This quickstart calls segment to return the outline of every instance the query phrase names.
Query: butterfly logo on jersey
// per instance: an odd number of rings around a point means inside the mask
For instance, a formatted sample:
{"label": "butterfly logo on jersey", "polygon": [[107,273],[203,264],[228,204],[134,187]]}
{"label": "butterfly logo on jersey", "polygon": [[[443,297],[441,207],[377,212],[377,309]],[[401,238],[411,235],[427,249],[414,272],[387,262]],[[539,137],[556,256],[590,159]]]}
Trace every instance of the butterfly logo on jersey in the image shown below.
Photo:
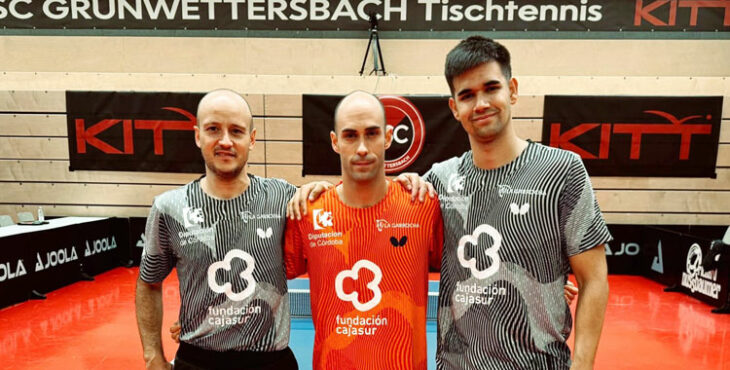
{"label": "butterfly logo on jersey", "polygon": [[406,237],[405,235],[401,237],[400,240],[395,237],[394,236],[390,237],[390,243],[395,247],[402,247],[406,244],[407,240],[407,235]]}
{"label": "butterfly logo on jersey", "polygon": [[259,228],[256,229],[256,232],[259,238],[263,239],[267,239],[271,237],[273,234],[272,228],[270,227],[265,230],[265,231]]}
{"label": "butterfly logo on jersey", "polygon": [[189,228],[197,224],[203,223],[204,221],[203,213],[201,208],[183,207],[183,215],[184,227]]}
{"label": "butterfly logo on jersey", "polygon": [[[337,297],[343,301],[352,303],[357,310],[363,312],[367,311],[378,305],[382,298],[382,291],[378,288],[383,276],[381,269],[374,263],[368,260],[363,259],[356,262],[353,266],[351,270],[343,270],[336,276],[335,283],[335,289]],[[366,269],[372,272],[374,276],[372,281],[367,284],[367,288],[373,291],[373,297],[367,302],[363,303],[359,301],[359,295],[356,290],[348,294],[344,293],[344,282],[345,278],[349,278],[353,280],[358,280],[360,274],[359,273],[361,269]]]}
{"label": "butterfly logo on jersey", "polygon": [[[253,277],[253,272],[255,268],[255,260],[251,255],[244,251],[239,249],[232,249],[227,253],[222,261],[215,262],[209,266],[207,273],[209,287],[216,293],[224,293],[230,299],[234,301],[242,301],[253,294],[257,283]],[[217,271],[221,269],[228,271],[232,269],[231,262],[236,258],[243,260],[246,264],[246,268],[238,275],[246,284],[246,288],[239,292],[234,292],[232,282],[226,282],[220,286],[216,278]]]}
{"label": "butterfly logo on jersey", "polygon": [[521,216],[526,214],[529,211],[530,205],[529,203],[525,203],[521,206],[520,206],[516,203],[511,203],[510,206],[510,210],[512,214]]}
{"label": "butterfly logo on jersey", "polygon": [[[499,269],[501,260],[498,252],[501,247],[502,237],[498,230],[487,224],[482,224],[475,229],[472,234],[461,236],[457,249],[457,257],[462,267],[470,269],[473,276],[478,279],[483,280],[495,274]],[[466,245],[471,244],[478,247],[479,235],[486,234],[492,238],[492,245],[482,252],[488,257],[491,262],[489,266],[484,270],[480,270],[477,265],[477,258],[466,259]]]}
{"label": "butterfly logo on jersey", "polygon": [[450,193],[459,192],[464,190],[465,184],[465,176],[463,175],[451,174],[449,177],[447,188],[447,192]]}
{"label": "butterfly logo on jersey", "polygon": [[332,212],[321,210],[323,209],[314,209],[312,215],[313,219],[312,219],[314,230],[321,230],[333,226],[333,219]]}

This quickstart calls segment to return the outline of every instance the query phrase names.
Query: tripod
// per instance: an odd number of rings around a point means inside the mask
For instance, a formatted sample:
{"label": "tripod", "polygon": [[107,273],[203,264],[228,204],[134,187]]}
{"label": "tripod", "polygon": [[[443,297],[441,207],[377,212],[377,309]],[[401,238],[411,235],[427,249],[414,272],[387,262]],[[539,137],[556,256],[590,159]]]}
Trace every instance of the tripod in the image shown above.
{"label": "tripod", "polygon": [[[374,66],[370,74],[374,73],[377,75],[379,71],[386,76],[386,72],[383,58],[380,46],[378,32],[378,23],[376,14],[372,13],[371,12],[369,22],[370,22],[369,39],[365,55],[359,73],[362,77],[369,52],[372,44],[373,50],[373,62]],[[375,44],[371,43],[375,40]]]}

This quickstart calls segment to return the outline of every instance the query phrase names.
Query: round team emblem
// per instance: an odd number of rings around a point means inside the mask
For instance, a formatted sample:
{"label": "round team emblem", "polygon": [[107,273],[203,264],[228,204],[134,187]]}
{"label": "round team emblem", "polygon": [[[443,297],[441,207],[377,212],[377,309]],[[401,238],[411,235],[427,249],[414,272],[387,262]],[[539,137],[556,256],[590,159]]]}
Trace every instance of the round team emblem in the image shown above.
{"label": "round team emblem", "polygon": [[423,148],[425,140],[425,124],[423,118],[417,108],[408,100],[399,96],[386,95],[378,97],[385,108],[386,124],[393,127],[393,140],[391,146],[386,152],[385,165],[385,170],[388,174],[402,171],[414,163],[420,154]]}

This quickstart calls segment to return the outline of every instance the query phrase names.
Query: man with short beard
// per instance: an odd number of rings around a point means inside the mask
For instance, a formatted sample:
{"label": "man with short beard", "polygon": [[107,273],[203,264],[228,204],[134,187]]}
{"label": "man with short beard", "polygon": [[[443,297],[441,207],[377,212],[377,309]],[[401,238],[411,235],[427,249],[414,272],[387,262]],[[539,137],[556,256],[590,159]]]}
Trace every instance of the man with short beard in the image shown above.
{"label": "man with short beard", "polygon": [[289,347],[290,313],[282,251],[286,206],[296,187],[281,180],[261,178],[247,173],[246,167],[250,150],[254,147],[256,134],[250,109],[244,98],[230,90],[215,90],[204,96],[198,105],[195,139],[206,165],[206,174],[199,179],[156,197],[147,220],[146,237],[136,294],[137,321],[143,346],[144,357],[148,369],[170,368],[161,346],[162,296],[162,282],[174,267],[179,277],[181,303],[179,320],[181,325],[180,344],[175,361],[175,369],[297,369],[297,363]]}

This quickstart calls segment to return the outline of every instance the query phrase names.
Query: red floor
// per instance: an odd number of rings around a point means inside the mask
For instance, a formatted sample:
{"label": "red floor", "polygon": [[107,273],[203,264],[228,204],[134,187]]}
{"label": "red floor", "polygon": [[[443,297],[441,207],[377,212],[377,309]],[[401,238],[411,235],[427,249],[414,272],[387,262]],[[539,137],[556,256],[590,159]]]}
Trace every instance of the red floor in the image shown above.
{"label": "red floor", "polygon": [[[0,369],[144,369],[134,315],[134,285],[138,269],[119,268],[98,276],[95,282],[81,282],[48,294],[46,301],[30,301],[0,311]],[[662,292],[662,286],[644,278],[624,276],[609,276],[611,292],[603,334],[597,358],[596,369],[697,369],[730,370],[730,315],[715,315],[710,313],[710,307],[682,294]],[[177,278],[171,275],[164,292],[165,316],[163,327],[167,328],[176,317],[178,307]],[[177,346],[168,338],[163,336],[166,352],[170,357]]]}

